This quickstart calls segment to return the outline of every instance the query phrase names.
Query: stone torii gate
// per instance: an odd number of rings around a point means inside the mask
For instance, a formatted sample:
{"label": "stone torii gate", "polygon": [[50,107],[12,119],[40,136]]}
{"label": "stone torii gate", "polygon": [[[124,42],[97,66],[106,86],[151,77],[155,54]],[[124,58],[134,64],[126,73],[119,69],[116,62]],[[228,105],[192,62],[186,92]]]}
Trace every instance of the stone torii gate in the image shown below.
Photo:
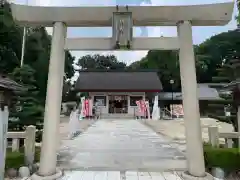
{"label": "stone torii gate", "polygon": [[[60,110],[64,70],[64,57],[65,50],[117,50],[115,49],[142,50],[156,49],[165,50],[179,50],[180,63],[181,81],[183,96],[184,118],[186,130],[187,149],[186,153],[187,157],[187,173],[183,173],[184,179],[208,179],[210,178],[205,171],[202,141],[197,88],[195,62],[192,35],[192,26],[218,26],[225,25],[231,20],[234,6],[234,2],[203,5],[181,6],[150,6],[108,7],[45,7],[29,6],[13,4],[11,6],[14,19],[18,24],[28,27],[38,26],[53,27],[53,33],[49,69],[47,92],[44,121],[44,130],[41,155],[39,172],[33,175],[32,179],[50,180],[56,179],[62,175],[61,171],[56,170],[57,155],[56,154],[59,143],[58,129],[60,116]],[[132,37],[132,26],[177,26],[178,32],[178,37],[136,38]],[[110,27],[113,26],[113,36],[110,38],[66,38],[67,27]]]}

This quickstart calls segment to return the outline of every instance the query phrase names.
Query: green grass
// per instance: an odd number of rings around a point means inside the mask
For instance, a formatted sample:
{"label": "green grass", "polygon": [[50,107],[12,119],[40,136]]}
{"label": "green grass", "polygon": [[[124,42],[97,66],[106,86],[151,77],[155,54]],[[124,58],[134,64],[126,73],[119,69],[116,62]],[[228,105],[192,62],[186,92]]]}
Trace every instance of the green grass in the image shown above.
{"label": "green grass", "polygon": [[[19,152],[11,152],[11,149],[7,149],[6,161],[5,166],[6,169],[11,168],[18,168],[25,165],[24,148],[20,148]],[[40,147],[36,147],[35,152],[35,162],[39,162],[40,158],[40,151],[41,151]]]}

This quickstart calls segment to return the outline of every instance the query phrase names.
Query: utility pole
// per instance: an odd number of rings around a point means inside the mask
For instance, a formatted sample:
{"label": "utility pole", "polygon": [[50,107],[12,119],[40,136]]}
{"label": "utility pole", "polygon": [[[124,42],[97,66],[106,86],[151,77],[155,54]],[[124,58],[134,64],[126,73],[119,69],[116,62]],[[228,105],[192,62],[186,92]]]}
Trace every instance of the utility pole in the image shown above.
{"label": "utility pole", "polygon": [[[22,42],[21,57],[21,62],[20,66],[22,67],[24,65],[24,61],[25,49],[26,39],[27,31],[27,27],[24,27],[23,32]],[[28,5],[28,0],[26,0],[26,5]]]}
{"label": "utility pole", "polygon": [[240,0],[236,0],[238,12],[237,19],[237,28],[240,29]]}
{"label": "utility pole", "polygon": [[22,43],[21,56],[21,68],[23,66],[24,62],[25,48],[26,34],[26,27],[24,27],[23,32]]}

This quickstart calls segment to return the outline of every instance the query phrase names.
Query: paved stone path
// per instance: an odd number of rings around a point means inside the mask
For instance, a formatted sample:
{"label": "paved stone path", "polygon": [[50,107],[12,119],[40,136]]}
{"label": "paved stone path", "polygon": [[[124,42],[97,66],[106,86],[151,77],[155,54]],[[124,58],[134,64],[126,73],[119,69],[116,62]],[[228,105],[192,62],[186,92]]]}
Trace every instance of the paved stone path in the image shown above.
{"label": "paved stone path", "polygon": [[73,140],[63,140],[58,163],[61,168],[72,170],[109,171],[137,171],[135,170],[144,171],[184,170],[186,170],[186,161],[182,152],[172,146],[171,143],[162,136],[157,134],[151,129],[140,122],[136,120],[100,120],[90,127],[82,134]]}
{"label": "paved stone path", "polygon": [[183,180],[180,175],[180,173],[172,172],[161,172],[163,173],[157,172],[142,172],[130,171],[126,172],[112,171],[76,171],[72,172],[66,172],[64,177],[63,177],[58,180]]}

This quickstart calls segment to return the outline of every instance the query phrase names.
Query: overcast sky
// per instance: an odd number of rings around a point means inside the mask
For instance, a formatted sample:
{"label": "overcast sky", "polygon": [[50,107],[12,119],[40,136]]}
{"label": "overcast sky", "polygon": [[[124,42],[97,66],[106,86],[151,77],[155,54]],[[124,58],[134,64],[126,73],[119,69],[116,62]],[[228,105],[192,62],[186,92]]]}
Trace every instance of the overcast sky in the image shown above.
{"label": "overcast sky", "polygon": [[[179,5],[200,4],[228,2],[234,0],[11,0],[17,3],[34,5],[49,6],[104,6],[127,5]],[[202,42],[208,38],[216,34],[236,28],[236,23],[235,18],[237,11],[235,6],[235,10],[233,16],[233,20],[227,25],[223,27],[193,27],[193,35],[194,43],[198,44]],[[68,28],[68,37],[105,37],[111,35],[111,28]],[[141,36],[157,37],[162,35],[165,36],[177,36],[176,27],[147,27],[145,28],[134,28],[134,36]],[[78,58],[85,54],[94,53],[115,54],[119,60],[125,62],[129,64],[140,59],[145,56],[147,51],[120,52],[92,52],[76,51],[71,53]],[[50,33],[52,29],[48,29]]]}

